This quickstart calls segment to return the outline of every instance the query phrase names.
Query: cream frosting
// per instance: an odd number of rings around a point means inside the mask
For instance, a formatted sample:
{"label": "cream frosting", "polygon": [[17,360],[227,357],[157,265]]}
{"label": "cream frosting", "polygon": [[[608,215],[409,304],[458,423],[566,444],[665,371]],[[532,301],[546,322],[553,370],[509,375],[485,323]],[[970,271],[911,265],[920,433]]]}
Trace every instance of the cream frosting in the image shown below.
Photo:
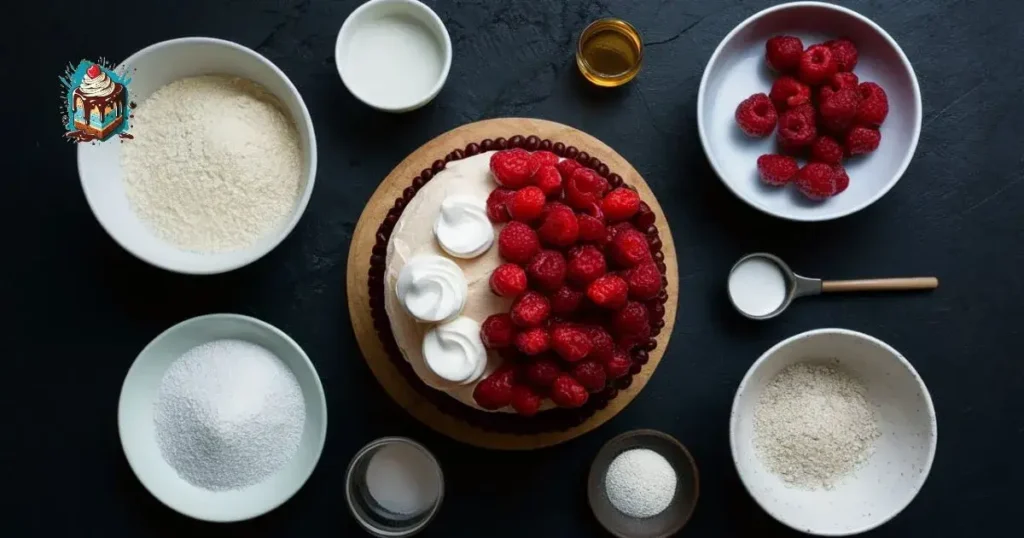
{"label": "cream frosting", "polygon": [[459,258],[475,258],[488,250],[494,242],[494,228],[486,213],[486,199],[462,194],[447,196],[441,203],[440,211],[434,225],[434,233],[440,247],[450,255]]}
{"label": "cream frosting", "polygon": [[426,334],[423,341],[422,352],[427,367],[438,377],[454,385],[465,385],[479,380],[488,364],[487,353],[480,336],[480,323],[463,315],[451,321],[434,326]]}
{"label": "cream frosting", "polygon": [[84,76],[79,88],[82,94],[87,97],[105,97],[111,95],[115,89],[115,82],[105,73],[101,69],[99,75],[95,77],[91,77],[88,73]]}
{"label": "cream frosting", "polygon": [[399,273],[395,287],[397,296],[407,312],[419,322],[432,323],[453,319],[460,314],[466,302],[468,291],[466,278],[461,268],[448,258],[432,254],[423,254],[410,259]]}
{"label": "cream frosting", "polygon": [[[431,369],[424,355],[424,338],[433,327],[416,321],[403,307],[396,292],[396,282],[401,271],[414,257],[426,254],[445,256],[444,251],[439,244],[429,223],[436,222],[441,211],[442,202],[450,196],[459,195],[485,200],[496,185],[489,169],[490,151],[478,155],[451,162],[419,191],[410,201],[395,225],[386,253],[385,288],[385,307],[396,342],[404,357],[426,385],[444,392],[468,406],[482,410],[473,399],[472,393],[478,381],[485,378],[500,366],[502,360],[494,351],[486,350],[486,363],[476,381],[461,384],[446,380]],[[490,248],[473,259],[456,259],[452,262],[460,266],[467,281],[468,296],[461,315],[480,324],[491,314],[508,312],[512,300],[496,296],[490,289],[489,280],[491,272],[502,263],[497,248]],[[550,401],[544,400],[542,410],[554,407]],[[509,406],[497,412],[514,412]],[[494,233],[499,232],[501,225],[494,225]]]}

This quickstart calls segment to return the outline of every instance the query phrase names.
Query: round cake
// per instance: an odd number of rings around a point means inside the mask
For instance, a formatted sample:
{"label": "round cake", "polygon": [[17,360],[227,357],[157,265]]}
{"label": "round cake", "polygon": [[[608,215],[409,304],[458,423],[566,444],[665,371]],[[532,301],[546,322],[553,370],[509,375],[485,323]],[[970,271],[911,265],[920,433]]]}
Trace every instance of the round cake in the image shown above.
{"label": "round cake", "polygon": [[535,137],[512,136],[468,144],[436,161],[412,180],[378,228],[369,271],[371,316],[390,359],[417,390],[444,412],[489,431],[528,433],[568,429],[583,421],[617,395],[643,367],[663,325],[667,297],[664,258],[654,214],[625,181],[597,159],[576,148]]}

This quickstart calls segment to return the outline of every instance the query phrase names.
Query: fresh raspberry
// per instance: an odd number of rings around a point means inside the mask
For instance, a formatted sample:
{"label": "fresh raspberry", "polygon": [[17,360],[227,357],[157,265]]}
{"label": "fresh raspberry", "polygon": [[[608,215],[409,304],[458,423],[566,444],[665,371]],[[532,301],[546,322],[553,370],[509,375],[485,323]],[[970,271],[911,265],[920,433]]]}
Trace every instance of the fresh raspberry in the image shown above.
{"label": "fresh raspberry", "polygon": [[768,185],[781,186],[788,184],[792,180],[799,168],[797,161],[793,157],[781,155],[769,154],[765,154],[760,156],[757,160],[757,166],[761,180]]}
{"label": "fresh raspberry", "polygon": [[577,241],[579,234],[579,227],[576,215],[569,207],[561,203],[553,202],[546,206],[541,217],[541,224],[538,229],[539,236],[546,244],[558,247],[565,247],[573,244]]}
{"label": "fresh raspberry", "polygon": [[[791,110],[794,114],[802,116],[812,123],[817,123],[818,114],[817,109],[810,103],[806,103],[795,107]],[[780,116],[780,128],[782,124],[782,119]]]}
{"label": "fresh raspberry", "polygon": [[497,349],[507,347],[513,343],[517,330],[510,316],[505,313],[489,315],[481,325],[481,339],[485,347],[489,349]]}
{"label": "fresh raspberry", "polygon": [[515,374],[514,368],[501,368],[477,384],[473,392],[473,398],[480,407],[490,410],[497,410],[510,404],[512,397],[512,391]]}
{"label": "fresh raspberry", "polygon": [[499,254],[507,261],[520,264],[526,264],[533,258],[540,249],[540,244],[537,233],[523,222],[510,222],[500,231],[498,240]]}
{"label": "fresh raspberry", "polygon": [[582,406],[588,401],[588,392],[581,384],[568,374],[562,374],[553,382],[550,393],[551,400],[558,406],[568,408],[577,408]]}
{"label": "fresh raspberry", "polygon": [[565,360],[571,362],[575,362],[580,360],[587,356],[591,349],[592,345],[590,340],[588,331],[581,327],[570,325],[559,325],[553,327],[550,332],[551,348]]}
{"label": "fresh raspberry", "polygon": [[620,187],[608,193],[603,199],[601,203],[601,207],[606,218],[611,221],[620,221],[627,220],[633,217],[639,209],[640,198],[636,192],[628,188]]}
{"label": "fresh raspberry", "polygon": [[544,352],[550,349],[550,338],[547,330],[541,327],[534,327],[519,332],[515,337],[515,342],[516,348],[524,354],[530,356],[534,356]]}
{"label": "fresh raspberry", "polygon": [[527,287],[527,275],[524,269],[518,265],[511,263],[505,263],[498,267],[493,271],[489,281],[491,290],[498,296],[512,298],[516,297],[523,293]]}
{"label": "fresh raspberry", "polygon": [[783,111],[806,103],[810,103],[811,97],[811,92],[810,87],[791,76],[782,76],[773,83],[769,96],[777,111]]}
{"label": "fresh raspberry", "polygon": [[555,166],[545,165],[538,170],[534,177],[534,181],[537,187],[548,197],[555,197],[561,194],[563,181],[561,175]]}
{"label": "fresh raspberry", "polygon": [[535,388],[546,391],[563,371],[553,359],[541,357],[535,360],[526,365],[524,372],[526,380],[530,382]]}
{"label": "fresh raspberry", "polygon": [[569,280],[577,284],[586,285],[606,273],[607,269],[606,261],[604,256],[595,246],[586,245],[573,247],[568,253],[568,261],[567,276]]}
{"label": "fresh raspberry", "polygon": [[578,363],[573,367],[570,373],[582,386],[592,393],[597,392],[605,388],[607,381],[606,371],[601,363],[593,360],[587,360]]}
{"label": "fresh raspberry", "polygon": [[604,361],[604,368],[608,379],[615,379],[620,378],[628,374],[633,362],[625,351],[616,348],[608,359]]}
{"label": "fresh raspberry", "polygon": [[851,126],[857,113],[860,99],[856,91],[851,89],[842,89],[833,93],[819,105],[819,113],[822,119],[822,124],[830,131],[836,133],[843,133]]}
{"label": "fresh raspberry", "polygon": [[657,266],[653,263],[644,263],[626,271],[626,278],[629,288],[629,296],[634,299],[641,300],[646,300],[653,299],[661,289],[661,274]]}
{"label": "fresh raspberry", "polygon": [[813,118],[809,118],[806,108],[798,107],[783,113],[779,122],[778,141],[783,150],[791,152],[807,146],[813,142],[817,135],[817,129]]}
{"label": "fresh raspberry", "polygon": [[797,173],[796,184],[801,193],[813,200],[822,200],[830,197],[836,194],[836,188],[832,166],[822,163],[811,163],[806,165]]}
{"label": "fresh raspberry", "polygon": [[578,169],[584,167],[573,159],[565,159],[560,161],[555,165],[562,177],[563,181],[567,182],[574,172]]}
{"label": "fresh raspberry", "polygon": [[856,122],[862,125],[874,127],[878,127],[884,122],[889,110],[887,95],[883,88],[877,84],[872,82],[866,82],[860,84],[857,89],[861,99],[856,116]]}
{"label": "fresh raspberry", "polygon": [[799,65],[799,79],[803,82],[812,86],[816,86],[823,83],[838,71],[838,66],[830,48],[820,44],[809,47],[803,52]]}
{"label": "fresh raspberry", "polygon": [[524,385],[515,385],[512,389],[510,405],[519,415],[529,417],[536,415],[540,408],[543,399],[529,387]]}
{"label": "fresh raspberry", "polygon": [[646,238],[642,233],[634,229],[619,231],[614,237],[611,246],[611,253],[614,260],[621,266],[626,268],[635,266],[651,258],[648,242]]}
{"label": "fresh raspberry", "polygon": [[490,169],[499,185],[512,189],[518,189],[530,184],[532,178],[537,169],[537,163],[532,160],[530,153],[522,149],[516,148],[495,152],[490,159]]}
{"label": "fresh raspberry", "polygon": [[841,163],[844,155],[843,147],[833,137],[826,135],[821,135],[811,144],[811,160],[815,162],[820,162],[831,165],[837,165]]}
{"label": "fresh raspberry", "polygon": [[735,111],[735,120],[746,135],[754,137],[766,137],[774,131],[778,118],[777,113],[769,97],[763,93],[753,95],[740,103]]}
{"label": "fresh raspberry", "polygon": [[542,250],[533,258],[527,267],[527,272],[530,282],[538,289],[549,291],[553,291],[561,287],[566,278],[567,266],[566,260],[560,252],[552,250]]}
{"label": "fresh raspberry", "polygon": [[791,36],[775,36],[767,40],[766,45],[766,61],[771,68],[779,72],[784,73],[794,72],[798,69],[803,51],[803,44],[799,38]]}
{"label": "fresh raspberry", "polygon": [[615,348],[614,341],[610,334],[601,326],[597,325],[587,327],[592,345],[591,351],[588,357],[600,362],[604,362],[611,358]]}
{"label": "fresh raspberry", "polygon": [[486,208],[488,217],[492,222],[497,223],[508,222],[511,218],[508,212],[507,205],[514,195],[515,191],[503,188],[497,188],[489,194],[486,203]]}
{"label": "fresh raspberry", "polygon": [[845,38],[839,38],[841,39],[831,40],[824,43],[831,51],[837,65],[838,71],[843,72],[852,72],[858,61],[858,52],[856,47],[853,42]]}
{"label": "fresh raspberry", "polygon": [[856,74],[848,72],[838,72],[831,77],[820,87],[818,95],[819,102],[823,102],[833,93],[843,89],[857,89],[859,80]]}
{"label": "fresh raspberry", "polygon": [[604,223],[601,219],[585,214],[578,214],[578,239],[582,241],[598,241],[604,238],[606,234],[606,227]]}
{"label": "fresh raspberry", "polygon": [[538,169],[544,166],[553,166],[557,165],[559,161],[559,157],[550,151],[539,150],[532,153],[531,156],[531,160],[534,161],[535,167]]}
{"label": "fresh raspberry", "polygon": [[551,308],[548,299],[539,293],[532,291],[527,291],[518,298],[512,305],[510,312],[511,317],[514,323],[521,327],[527,328],[540,326],[549,317]]}
{"label": "fresh raspberry", "polygon": [[584,209],[592,204],[600,202],[608,187],[608,182],[589,169],[580,167],[573,172],[564,185],[566,203],[577,209]]}
{"label": "fresh raspberry", "polygon": [[620,277],[612,274],[607,274],[596,279],[587,287],[587,296],[593,303],[599,306],[610,309],[617,309],[622,307],[626,303],[628,295],[628,283]]}
{"label": "fresh raspberry", "polygon": [[568,315],[576,312],[580,305],[584,296],[583,292],[575,290],[568,286],[562,286],[550,295],[549,301],[551,305],[552,313],[556,315]]}
{"label": "fresh raspberry", "polygon": [[507,210],[512,219],[521,222],[529,222],[539,217],[544,208],[546,201],[545,193],[539,187],[533,186],[528,186],[517,190],[507,205]]}
{"label": "fresh raspberry", "polygon": [[835,165],[833,168],[833,180],[835,184],[836,195],[837,195],[843,192],[848,188],[850,179],[847,173],[842,165]]}
{"label": "fresh raspberry", "polygon": [[647,309],[644,304],[636,301],[628,301],[626,305],[612,316],[612,323],[613,331],[617,337],[648,338],[650,330],[649,315]]}
{"label": "fresh raspberry", "polygon": [[845,147],[847,155],[852,156],[870,153],[877,149],[880,143],[881,136],[879,131],[868,127],[856,126],[849,131],[845,138]]}

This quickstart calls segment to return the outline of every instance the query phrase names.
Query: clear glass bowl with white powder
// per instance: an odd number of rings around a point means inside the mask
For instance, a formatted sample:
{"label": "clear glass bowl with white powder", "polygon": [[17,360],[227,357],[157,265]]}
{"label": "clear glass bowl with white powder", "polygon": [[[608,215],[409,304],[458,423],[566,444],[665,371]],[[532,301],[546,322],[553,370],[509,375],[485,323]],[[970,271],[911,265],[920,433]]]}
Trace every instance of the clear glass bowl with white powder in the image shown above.
{"label": "clear glass bowl with white powder", "polygon": [[410,439],[398,437],[386,437],[374,441],[365,446],[353,457],[346,474],[346,500],[355,519],[373,536],[390,538],[411,536],[422,530],[435,517],[443,498],[444,484],[442,471],[436,459],[425,447]]}

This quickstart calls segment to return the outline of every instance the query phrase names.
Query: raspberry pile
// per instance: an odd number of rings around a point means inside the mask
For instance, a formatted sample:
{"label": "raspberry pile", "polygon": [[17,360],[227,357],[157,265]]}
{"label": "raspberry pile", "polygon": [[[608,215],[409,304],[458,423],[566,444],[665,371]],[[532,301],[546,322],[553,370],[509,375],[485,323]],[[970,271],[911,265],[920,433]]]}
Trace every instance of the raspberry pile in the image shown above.
{"label": "raspberry pile", "polygon": [[582,408],[593,393],[613,393],[643,367],[656,345],[654,338],[664,325],[666,290],[664,255],[653,212],[619,176],[590,168],[576,159],[561,159],[550,151],[515,148],[494,152],[489,165],[498,186],[487,199],[487,215],[495,224],[504,224],[498,235],[498,251],[505,263],[493,270],[489,283],[493,293],[513,300],[510,312],[491,315],[481,325],[481,338],[487,348],[497,351],[504,359],[503,366],[479,383],[472,394],[478,405],[492,411],[509,405],[522,416],[534,416],[546,397],[561,408]]}
{"label": "raspberry pile", "polygon": [[[844,38],[813,45],[805,49],[800,39],[792,36],[774,36],[766,42],[766,62],[779,75],[768,94],[756,93],[740,103],[735,114],[737,124],[749,136],[766,137],[777,131],[777,141],[781,154],[765,154],[758,158],[757,167],[762,181],[772,186],[783,186],[792,183],[808,198],[822,200],[843,192],[849,186],[849,178],[842,164],[844,158],[870,153],[879,147],[881,136],[879,130],[889,111],[886,92],[875,82],[861,82],[853,72],[858,60],[858,52],[854,42]],[[802,168],[795,157],[805,158],[807,162]]]}

